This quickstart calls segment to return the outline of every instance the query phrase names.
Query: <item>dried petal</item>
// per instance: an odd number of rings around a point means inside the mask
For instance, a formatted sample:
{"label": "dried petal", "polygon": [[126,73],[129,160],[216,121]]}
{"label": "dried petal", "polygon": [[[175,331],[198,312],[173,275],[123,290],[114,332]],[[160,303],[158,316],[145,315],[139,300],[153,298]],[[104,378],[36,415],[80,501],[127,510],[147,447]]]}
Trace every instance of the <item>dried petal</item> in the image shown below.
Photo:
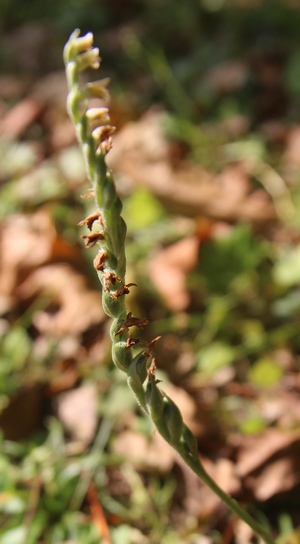
{"label": "dried petal", "polygon": [[105,126],[99,126],[95,128],[92,132],[92,135],[95,140],[99,142],[103,142],[105,140],[115,132],[116,128],[116,127],[111,125],[107,125]]}
{"label": "dried petal", "polygon": [[92,230],[93,223],[97,220],[98,220],[99,224],[102,224],[102,217],[100,212],[96,211],[88,216],[87,218],[83,220],[78,223],[78,226],[82,226],[87,225],[87,227],[90,229],[88,230]]}
{"label": "dried petal", "polygon": [[99,271],[103,271],[104,266],[105,262],[109,259],[109,257],[107,253],[103,251],[100,251],[96,256],[93,262],[94,268]]}
{"label": "dried petal", "polygon": [[86,248],[91,248],[99,241],[104,239],[104,235],[101,233],[90,233],[92,234],[80,236],[84,240]]}

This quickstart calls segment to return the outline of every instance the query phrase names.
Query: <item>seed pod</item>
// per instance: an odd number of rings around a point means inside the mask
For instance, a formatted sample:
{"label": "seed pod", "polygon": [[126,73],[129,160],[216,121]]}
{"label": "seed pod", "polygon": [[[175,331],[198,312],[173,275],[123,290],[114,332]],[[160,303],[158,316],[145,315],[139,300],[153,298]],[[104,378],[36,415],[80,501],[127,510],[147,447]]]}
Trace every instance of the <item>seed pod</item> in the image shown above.
{"label": "seed pod", "polygon": [[[148,358],[144,352],[140,352],[131,362],[127,371],[128,378],[127,382],[129,386],[135,395],[138,402],[147,413],[147,408],[145,398],[145,391],[143,387],[143,384],[147,376],[147,362]],[[130,348],[127,348],[129,352]]]}
{"label": "seed pod", "polygon": [[164,397],[164,418],[172,440],[172,444],[179,443],[182,434],[183,428],[183,421],[181,413],[176,405],[168,396],[163,393]]}
{"label": "seed pod", "polygon": [[183,425],[183,429],[181,439],[180,441],[185,450],[185,451],[189,457],[198,457],[198,448],[197,441],[195,437],[192,433],[190,429],[184,424]]}
{"label": "seed pod", "polygon": [[126,342],[122,341],[113,344],[112,349],[112,358],[115,365],[122,371],[127,373],[130,366],[132,362],[132,355],[131,350],[127,349],[126,348]]}
{"label": "seed pod", "polygon": [[165,404],[164,397],[162,393],[157,386],[155,377],[156,376],[152,375],[149,380],[147,385],[145,399],[146,397],[146,403],[148,410],[148,412],[152,420],[160,434],[170,443],[170,439],[171,439],[169,430],[165,420],[164,415]]}
{"label": "seed pod", "polygon": [[123,306],[120,298],[115,299],[108,293],[103,290],[102,295],[102,306],[105,313],[109,316],[114,318],[118,317],[123,309]]}

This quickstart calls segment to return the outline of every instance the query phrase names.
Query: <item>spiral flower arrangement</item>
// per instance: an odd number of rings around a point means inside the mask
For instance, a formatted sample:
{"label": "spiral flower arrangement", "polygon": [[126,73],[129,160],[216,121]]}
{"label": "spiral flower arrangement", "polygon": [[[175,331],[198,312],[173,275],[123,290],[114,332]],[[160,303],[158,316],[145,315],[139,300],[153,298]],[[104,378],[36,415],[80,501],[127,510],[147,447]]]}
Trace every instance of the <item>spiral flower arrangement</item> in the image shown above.
{"label": "spiral flower arrangement", "polygon": [[[116,129],[111,124],[108,107],[89,107],[89,99],[98,98],[108,102],[109,96],[107,88],[109,82],[107,78],[84,84],[80,83],[80,73],[87,69],[98,69],[100,65],[99,49],[93,46],[93,34],[89,33],[82,37],[78,29],[73,32],[64,48],[64,59],[69,92],[67,102],[68,112],[75,126],[78,140],[85,159],[87,174],[92,186],[85,197],[94,196],[97,210],[78,224],[87,228],[87,234],[82,235],[86,248],[98,247],[98,252],[94,260],[94,266],[102,286],[102,302],[104,311],[112,320],[110,331],[112,346],[112,358],[115,365],[127,375],[127,382],[142,409],[152,420],[157,430],[163,437],[181,456],[187,464],[221,499],[236,514],[242,519],[268,544],[272,544],[273,540],[267,531],[262,527],[233,499],[226,494],[206,472],[199,458],[196,439],[188,427],[184,424],[180,411],[173,401],[159,388],[155,373],[156,369],[155,360],[152,356],[152,349],[160,337],[154,338],[149,344],[138,338],[133,338],[130,332],[131,326],[142,330],[148,323],[146,319],[135,317],[126,310],[125,298],[135,284],[126,284],[125,277],[126,264],[125,251],[126,225],[121,215],[122,203],[116,191],[112,173],[107,167],[105,158],[112,146],[112,135]],[[133,347],[141,344],[142,348],[137,355],[133,355]]]}

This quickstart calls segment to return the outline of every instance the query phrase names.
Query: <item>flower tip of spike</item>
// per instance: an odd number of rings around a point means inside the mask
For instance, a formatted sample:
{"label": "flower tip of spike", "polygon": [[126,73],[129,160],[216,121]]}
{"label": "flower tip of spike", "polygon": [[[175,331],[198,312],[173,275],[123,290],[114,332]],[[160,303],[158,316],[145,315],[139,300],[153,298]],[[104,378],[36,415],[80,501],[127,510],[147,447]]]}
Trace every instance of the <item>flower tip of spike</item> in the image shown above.
{"label": "flower tip of spike", "polygon": [[74,45],[76,48],[78,54],[87,51],[92,48],[94,39],[93,32],[89,32],[85,35],[80,37],[79,34],[75,39],[75,41]]}

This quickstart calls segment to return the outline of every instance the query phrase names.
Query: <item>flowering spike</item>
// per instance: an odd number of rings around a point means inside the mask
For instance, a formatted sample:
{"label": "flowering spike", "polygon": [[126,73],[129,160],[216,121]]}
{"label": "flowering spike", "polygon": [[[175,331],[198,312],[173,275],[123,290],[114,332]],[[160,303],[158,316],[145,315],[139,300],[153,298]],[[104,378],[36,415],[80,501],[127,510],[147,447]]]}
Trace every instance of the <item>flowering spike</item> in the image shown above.
{"label": "flowering spike", "polygon": [[[106,164],[105,157],[112,145],[111,136],[115,129],[110,124],[109,110],[104,107],[89,107],[89,97],[96,97],[108,100],[107,79],[101,80],[81,86],[78,75],[87,68],[97,69],[100,64],[99,49],[93,46],[93,36],[90,32],[80,38],[80,32],[77,28],[70,37],[64,49],[64,58],[69,91],[67,102],[68,112],[76,127],[78,140],[84,154],[89,178],[93,186],[87,196],[94,194],[97,210],[81,223],[87,226],[91,232],[95,221],[99,220],[101,231],[82,236],[87,247],[93,247],[97,242],[100,246],[100,251],[93,261],[102,285],[102,301],[103,309],[112,319],[110,333],[112,344],[112,358],[116,366],[128,375],[128,383],[142,408],[149,414],[161,435],[173,446],[191,468],[228,506],[235,513],[245,521],[269,544],[274,544],[270,536],[239,504],[224,493],[205,471],[198,457],[196,439],[183,422],[179,409],[169,397],[158,388],[159,381],[155,376],[155,363],[154,358],[148,368],[148,361],[152,349],[159,337],[148,344],[146,349],[133,358],[132,347],[141,339],[132,339],[128,329],[133,326],[143,329],[148,323],[147,319],[133,317],[131,313],[126,310],[124,294],[128,294],[130,285],[125,283],[125,271],[126,267],[125,250],[126,225],[121,216],[122,204],[116,190],[112,174]],[[148,383],[145,391],[143,385],[147,376]]]}

